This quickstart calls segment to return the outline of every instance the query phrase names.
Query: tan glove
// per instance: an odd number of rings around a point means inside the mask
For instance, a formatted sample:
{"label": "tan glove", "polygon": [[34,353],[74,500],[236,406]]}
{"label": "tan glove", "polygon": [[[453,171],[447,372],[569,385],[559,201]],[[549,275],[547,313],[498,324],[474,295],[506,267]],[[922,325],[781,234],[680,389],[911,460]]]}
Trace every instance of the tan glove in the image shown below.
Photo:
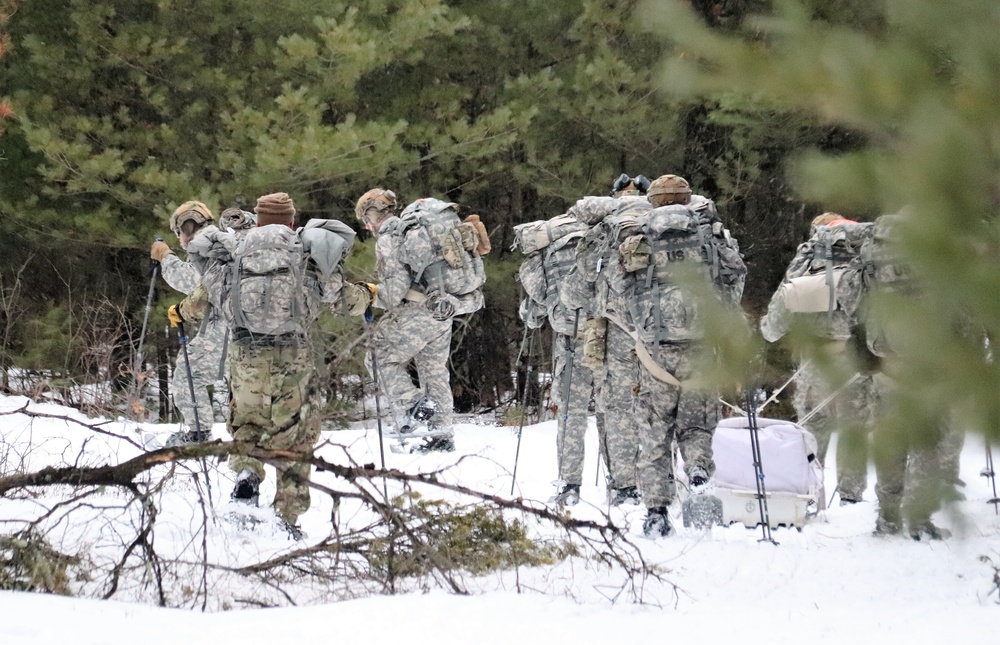
{"label": "tan glove", "polygon": [[343,294],[343,298],[348,310],[349,315],[356,316],[360,316],[364,315],[367,309],[374,303],[378,290],[376,285],[360,282],[346,285]]}
{"label": "tan glove", "polygon": [[155,262],[161,262],[168,255],[175,254],[166,243],[158,240],[151,245],[150,256]]}
{"label": "tan glove", "polygon": [[170,326],[175,328],[182,324],[186,320],[180,315],[179,305],[176,304],[169,307],[167,314]]}

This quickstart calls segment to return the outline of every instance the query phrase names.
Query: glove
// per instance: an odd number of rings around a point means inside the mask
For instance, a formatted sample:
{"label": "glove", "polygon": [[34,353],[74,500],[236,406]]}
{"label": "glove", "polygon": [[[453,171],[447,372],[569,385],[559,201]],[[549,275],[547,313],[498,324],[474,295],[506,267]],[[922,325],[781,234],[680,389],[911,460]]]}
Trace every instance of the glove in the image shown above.
{"label": "glove", "polygon": [[449,294],[434,294],[427,299],[425,305],[431,312],[434,319],[438,321],[443,321],[448,320],[454,316],[457,309],[458,301],[455,297]]}
{"label": "glove", "polygon": [[348,313],[353,316],[360,316],[364,315],[374,302],[378,291],[377,286],[372,284],[362,282],[350,283],[345,290],[343,295],[345,303],[348,309]]}
{"label": "glove", "polygon": [[177,327],[182,324],[185,320],[181,315],[178,304],[170,306],[167,314],[171,327]]}
{"label": "glove", "polygon": [[155,262],[161,262],[168,255],[175,254],[166,243],[158,240],[151,245],[150,256]]}

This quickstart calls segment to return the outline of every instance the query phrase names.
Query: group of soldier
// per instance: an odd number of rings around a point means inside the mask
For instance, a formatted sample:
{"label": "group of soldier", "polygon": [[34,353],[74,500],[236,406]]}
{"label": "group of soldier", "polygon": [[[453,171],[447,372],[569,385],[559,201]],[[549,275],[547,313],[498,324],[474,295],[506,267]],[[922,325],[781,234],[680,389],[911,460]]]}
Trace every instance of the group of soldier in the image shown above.
{"label": "group of soldier", "polygon": [[[208,391],[225,375],[230,393],[227,420],[233,439],[266,448],[310,453],[319,437],[319,418],[315,413],[318,352],[310,346],[308,330],[323,306],[343,305],[370,323],[373,343],[368,366],[388,404],[397,434],[414,433],[421,451],[454,451],[452,394],[448,367],[453,319],[484,307],[482,255],[489,252],[489,239],[477,215],[459,221],[456,205],[434,199],[417,200],[401,211],[394,192],[375,188],[358,199],[354,215],[376,238],[377,283],[343,283],[342,263],[354,240],[353,230],[337,220],[314,220],[296,230],[294,203],[284,192],[260,197],[253,214],[236,208],[224,211],[218,226],[206,205],[189,201],[175,210],[169,224],[188,256],[183,262],[161,241],[150,249],[170,286],[189,295],[167,314],[173,325],[199,324],[197,336],[187,344],[187,366],[179,358],[171,391],[184,423],[168,444],[207,441],[214,415]],[[647,511],[642,531],[652,538],[674,533],[668,511],[681,484],[696,494],[705,490],[714,472],[711,438],[720,416],[719,394],[700,376],[715,351],[705,338],[704,319],[715,305],[739,315],[746,270],[738,244],[720,220],[713,201],[693,193],[685,178],[668,174],[652,180],[621,175],[607,197],[584,197],[560,217],[516,227],[516,241],[526,256],[518,275],[525,294],[520,309],[528,340],[548,320],[553,332],[552,396],[557,412],[558,481],[551,502],[569,506],[580,501],[588,410],[593,399],[610,504],[643,504]],[[866,444],[861,422],[871,411],[855,402],[879,391],[875,377],[854,375],[853,363],[841,371],[822,369],[814,358],[805,360],[796,375],[796,408],[800,419],[813,415],[822,460],[834,428],[842,430],[841,450]],[[275,511],[293,537],[302,537],[296,519],[309,508],[309,464],[279,461]],[[903,518],[900,511],[908,448],[878,461],[879,533],[899,533]],[[816,315],[815,323],[829,338],[822,351],[836,362],[856,324],[856,303]],[[767,341],[776,341],[789,330],[788,282],[801,274],[803,244],[760,326]],[[265,471],[262,462],[243,454],[229,458],[237,479],[231,498],[256,506]],[[865,459],[838,459],[838,483],[842,503],[858,502],[865,487]],[[930,523],[931,510],[907,517],[914,537],[942,538],[946,532]],[[271,282],[289,273],[299,279],[283,292]],[[267,318],[288,316],[280,327],[267,327]],[[832,214],[815,226],[838,226]],[[675,470],[675,449],[683,460],[683,470]],[[387,312],[376,323],[371,308]],[[279,259],[291,268],[275,271]]]}

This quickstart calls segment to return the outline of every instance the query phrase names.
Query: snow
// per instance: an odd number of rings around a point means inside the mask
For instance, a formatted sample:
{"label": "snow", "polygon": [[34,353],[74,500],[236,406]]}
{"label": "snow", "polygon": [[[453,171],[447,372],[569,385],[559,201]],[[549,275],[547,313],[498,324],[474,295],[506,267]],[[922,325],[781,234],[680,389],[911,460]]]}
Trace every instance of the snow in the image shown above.
{"label": "snow", "polygon": [[[125,586],[113,601],[0,591],[0,643],[117,644],[288,642],[335,642],[376,644],[608,643],[646,640],[709,643],[873,642],[891,634],[892,640],[917,643],[993,640],[1000,617],[994,569],[981,555],[1000,565],[1000,518],[986,501],[993,495],[987,479],[979,475],[985,463],[983,438],[968,436],[961,460],[966,499],[936,514],[934,521],[956,533],[944,542],[915,542],[906,537],[878,538],[871,535],[876,515],[873,468],[863,504],[833,507],[799,530],[780,528],[772,531],[778,545],[760,542],[761,531],[737,525],[714,528],[708,533],[683,528],[674,508],[678,536],[654,541],[640,535],[644,511],[640,507],[606,508],[603,474],[596,471],[596,431],[591,427],[582,503],[569,511],[576,519],[609,520],[623,527],[646,560],[666,569],[665,582],[648,580],[640,591],[641,605],[621,592],[621,575],[588,562],[568,562],[551,568],[494,574],[473,580],[473,595],[461,596],[438,590],[329,602],[320,589],[302,589],[295,608],[247,609],[232,599],[251,593],[230,579],[220,579],[211,594],[231,600],[205,612],[193,609],[164,609],[132,600],[148,601],[142,589]],[[78,419],[112,434],[102,436],[62,419],[0,415],[0,464],[15,457],[32,468],[69,463],[100,464],[134,457],[140,450],[114,434],[135,438],[139,432],[169,433],[173,427],[86,419],[82,414],[53,404],[31,404],[32,411]],[[441,480],[509,498],[518,429],[487,425],[481,420],[456,426],[456,453],[409,456],[385,451],[387,466],[409,472],[442,470]],[[202,525],[199,480],[181,471],[158,498],[157,548],[192,556],[191,533]],[[543,503],[552,493],[556,470],[554,421],[523,428],[515,495]],[[279,532],[242,530],[218,521],[206,531],[211,556],[243,565],[297,547]],[[114,553],[103,541],[111,527],[134,510],[122,507],[127,496],[109,490],[94,499],[90,520],[62,527],[62,545],[87,544],[96,563]],[[324,433],[321,455],[337,463],[379,463],[378,429],[370,421],[351,429]],[[33,517],[40,507],[66,498],[68,489],[38,491],[36,499],[0,499],[0,533],[8,532],[14,518]],[[311,542],[330,535],[331,500],[314,491],[312,509],[300,520]],[[208,471],[212,503],[224,512],[234,475],[222,464]],[[346,500],[340,510],[340,522],[362,522],[364,510]],[[28,403],[21,397],[0,397],[0,413],[15,410]],[[338,484],[331,473],[317,473],[315,481],[333,487]],[[825,472],[827,490],[834,490],[834,463]],[[273,495],[273,476],[262,487],[262,501]],[[214,436],[225,438],[225,424],[215,424]],[[437,497],[459,496],[438,490]]]}

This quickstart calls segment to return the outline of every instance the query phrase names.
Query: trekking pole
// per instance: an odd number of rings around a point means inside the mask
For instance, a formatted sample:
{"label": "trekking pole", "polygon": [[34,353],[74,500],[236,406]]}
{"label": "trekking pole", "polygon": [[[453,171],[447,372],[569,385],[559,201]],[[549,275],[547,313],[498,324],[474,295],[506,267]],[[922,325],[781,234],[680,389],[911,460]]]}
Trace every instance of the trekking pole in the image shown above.
{"label": "trekking pole", "polygon": [[[524,383],[521,396],[522,412],[517,435],[517,440],[515,457],[512,475],[511,491],[510,494],[513,495],[516,482],[516,478],[522,434],[527,408],[527,393],[532,371],[532,361],[533,349],[535,334],[534,328],[529,332],[527,324],[525,327],[525,335],[522,339],[522,349],[526,339],[528,342],[527,362]],[[520,353],[517,360],[520,361]]]}
{"label": "trekking pole", "polygon": [[[143,346],[155,291],[155,285],[160,266],[160,262],[152,261],[151,279],[148,291],[140,337],[133,367],[133,378],[136,383],[136,392],[134,393],[133,406],[137,403],[141,393],[142,387],[142,383],[139,379],[139,375],[143,365]],[[156,241],[162,241],[162,238],[156,238]]]}
{"label": "trekking pole", "polygon": [[[385,461],[383,439],[383,429],[381,419],[381,409],[379,391],[379,382],[377,357],[373,342],[370,351],[370,355],[372,366],[372,376],[373,380],[376,414],[376,422],[379,440],[379,448],[381,469],[385,470]],[[372,321],[368,319],[366,314],[365,321],[365,326],[370,330],[372,326]]]}
{"label": "trekking pole", "polygon": [[1000,515],[1000,499],[997,495],[995,473],[990,442],[987,440],[985,445],[986,451],[986,468],[980,474],[990,480],[992,485],[992,491],[993,497],[986,502],[993,505],[996,513]]}
{"label": "trekking pole", "polygon": [[748,388],[746,393],[747,415],[750,436],[757,491],[757,496],[762,528],[762,542],[766,541],[776,545],[778,544],[772,537],[770,528],[765,485],[756,415],[756,410],[753,404],[751,392]]}
{"label": "trekking pole", "polygon": [[195,393],[192,370],[191,369],[187,347],[188,341],[185,331],[183,320],[178,323],[178,339],[180,343],[187,372],[187,377],[194,415],[195,427],[195,436],[199,442],[205,439],[203,434],[202,434]]}

